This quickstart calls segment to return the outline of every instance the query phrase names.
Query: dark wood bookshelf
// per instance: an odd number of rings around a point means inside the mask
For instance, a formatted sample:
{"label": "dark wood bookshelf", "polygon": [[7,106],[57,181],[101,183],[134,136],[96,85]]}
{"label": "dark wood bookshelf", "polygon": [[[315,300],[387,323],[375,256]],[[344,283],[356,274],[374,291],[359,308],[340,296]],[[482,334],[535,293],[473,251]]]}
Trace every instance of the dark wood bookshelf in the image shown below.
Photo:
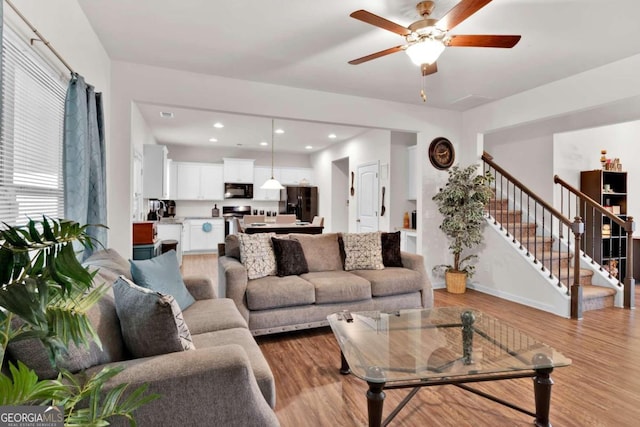
{"label": "dark wood bookshelf", "polygon": [[[583,250],[601,265],[606,266],[612,260],[618,261],[619,279],[626,269],[627,241],[627,235],[618,224],[614,223],[608,218],[590,208],[582,206],[581,212],[585,225],[585,233],[583,239]],[[599,170],[581,171],[580,190],[600,204],[606,207],[610,207],[615,214],[624,220],[627,214],[627,172]]]}

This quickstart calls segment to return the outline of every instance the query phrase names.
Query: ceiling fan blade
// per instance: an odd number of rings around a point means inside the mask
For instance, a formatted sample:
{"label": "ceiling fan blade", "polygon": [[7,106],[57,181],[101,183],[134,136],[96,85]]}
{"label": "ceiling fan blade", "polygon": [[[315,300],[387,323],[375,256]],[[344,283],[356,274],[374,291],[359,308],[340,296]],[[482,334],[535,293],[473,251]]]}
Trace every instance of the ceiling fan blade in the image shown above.
{"label": "ceiling fan blade", "polygon": [[432,64],[422,64],[421,66],[422,76],[426,76],[437,72],[437,65],[435,62]]}
{"label": "ceiling fan blade", "polygon": [[360,20],[364,22],[378,27],[392,32],[402,36],[410,35],[411,31],[407,28],[393,22],[364,10],[359,10],[354,12],[349,15],[353,18]]}
{"label": "ceiling fan blade", "polygon": [[400,51],[405,50],[405,45],[400,45],[402,46],[397,46],[365,56],[354,60],[349,61],[349,64],[356,65],[384,56]]}
{"label": "ceiling fan blade", "polygon": [[458,25],[480,9],[492,1],[490,0],[462,0],[443,17],[438,21],[437,26],[442,29],[448,31]]}
{"label": "ceiling fan blade", "polygon": [[518,43],[521,38],[521,35],[456,35],[451,37],[448,46],[457,47],[481,47],[504,48],[512,48]]}

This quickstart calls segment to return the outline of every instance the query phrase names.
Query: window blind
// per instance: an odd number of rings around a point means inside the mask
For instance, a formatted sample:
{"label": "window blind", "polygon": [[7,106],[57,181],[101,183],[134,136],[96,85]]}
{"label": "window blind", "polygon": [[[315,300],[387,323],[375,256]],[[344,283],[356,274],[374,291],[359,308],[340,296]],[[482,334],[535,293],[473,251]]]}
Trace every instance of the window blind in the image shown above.
{"label": "window blind", "polygon": [[3,62],[2,67],[2,111],[0,118],[0,220],[11,225],[23,225],[29,218],[40,219],[43,214],[55,218],[62,218],[64,214],[63,172],[62,153],[66,83],[56,70],[39,57],[30,46],[23,41],[5,25],[2,43]]}

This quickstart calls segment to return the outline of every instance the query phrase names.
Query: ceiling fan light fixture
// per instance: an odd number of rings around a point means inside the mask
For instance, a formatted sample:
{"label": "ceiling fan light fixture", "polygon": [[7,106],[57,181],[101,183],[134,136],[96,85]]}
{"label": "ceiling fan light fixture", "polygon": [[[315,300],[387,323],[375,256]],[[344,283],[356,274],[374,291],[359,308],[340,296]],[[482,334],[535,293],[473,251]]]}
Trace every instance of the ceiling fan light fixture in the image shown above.
{"label": "ceiling fan light fixture", "polygon": [[414,64],[420,66],[423,64],[433,64],[444,50],[446,45],[440,40],[428,38],[422,41],[412,44],[406,49],[406,53]]}

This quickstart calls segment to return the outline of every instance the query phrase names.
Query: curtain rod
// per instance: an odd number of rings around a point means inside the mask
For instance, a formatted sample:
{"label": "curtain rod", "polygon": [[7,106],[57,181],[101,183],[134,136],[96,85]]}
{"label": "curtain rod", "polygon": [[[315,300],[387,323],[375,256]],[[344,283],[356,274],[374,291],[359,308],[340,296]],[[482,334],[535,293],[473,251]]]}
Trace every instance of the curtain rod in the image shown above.
{"label": "curtain rod", "polygon": [[32,46],[34,41],[39,41],[43,43],[55,56],[72,74],[75,74],[74,70],[71,67],[62,57],[48,41],[44,37],[27,19],[16,7],[10,0],[5,0],[6,2],[13,10],[24,22],[35,34],[37,38],[29,39]]}

